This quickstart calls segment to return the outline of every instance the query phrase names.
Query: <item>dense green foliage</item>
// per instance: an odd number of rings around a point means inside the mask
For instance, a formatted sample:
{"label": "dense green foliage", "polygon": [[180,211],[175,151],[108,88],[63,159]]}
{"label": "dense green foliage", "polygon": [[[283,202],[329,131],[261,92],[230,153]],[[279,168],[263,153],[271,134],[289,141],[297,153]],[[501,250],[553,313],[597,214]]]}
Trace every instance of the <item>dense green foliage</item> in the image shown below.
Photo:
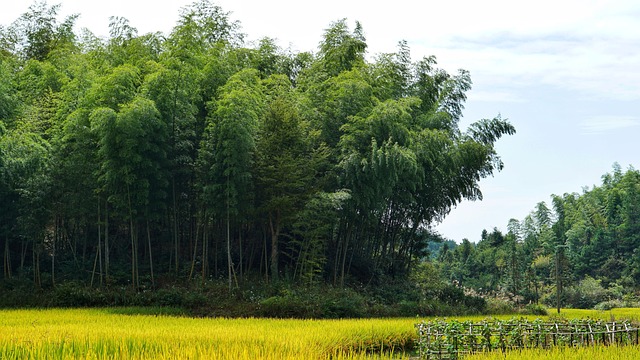
{"label": "dense green foliage", "polygon": [[39,1],[13,23],[0,29],[0,242],[5,281],[27,279],[40,289],[70,282],[96,287],[129,286],[136,291],[182,280],[227,278],[229,288],[237,288],[248,279],[283,280],[299,284],[382,284],[386,278],[406,279],[416,263],[425,257],[429,241],[435,237],[430,228],[463,199],[481,199],[479,180],[503,168],[493,144],[502,136],[516,132],[508,121],[498,118],[477,121],[464,131],[457,126],[471,82],[468,72],[461,70],[454,76],[438,68],[434,56],[412,63],[407,43],[400,41],[397,53],[377,55],[368,61],[364,31],[358,22],[352,32],[344,19],[326,28],[317,53],[294,53],[278,48],[270,38],[246,45],[239,24],[215,4],[202,0],[184,8],[171,34],[152,33],[140,35],[125,18],[111,17],[110,36],[103,40],[86,31],[79,35],[74,32],[75,15],[59,21],[58,8]]}
{"label": "dense green foliage", "polygon": [[557,289],[561,294],[561,305],[581,308],[590,308],[596,306],[603,309],[637,305],[636,291],[640,282],[640,266],[638,250],[640,246],[640,171],[630,167],[625,173],[616,163],[612,172],[602,176],[602,184],[591,188],[584,188],[582,193],[566,193],[561,196],[553,195],[551,208],[544,202],[538,203],[533,211],[523,220],[510,219],[507,235],[496,229],[491,232],[483,231],[481,239],[476,245],[466,239],[452,250],[448,244],[440,249],[437,259],[437,266],[445,277],[466,287],[480,292],[498,294],[521,303],[542,301],[551,306],[557,306]]}

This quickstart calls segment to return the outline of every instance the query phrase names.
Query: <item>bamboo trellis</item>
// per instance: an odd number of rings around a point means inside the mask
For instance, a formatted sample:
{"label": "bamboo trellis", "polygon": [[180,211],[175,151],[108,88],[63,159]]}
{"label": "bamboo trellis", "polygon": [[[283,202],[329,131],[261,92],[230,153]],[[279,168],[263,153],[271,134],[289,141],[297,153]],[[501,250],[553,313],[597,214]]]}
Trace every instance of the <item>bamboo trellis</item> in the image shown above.
{"label": "bamboo trellis", "polygon": [[588,319],[549,323],[539,320],[529,321],[525,319],[505,320],[487,320],[479,322],[463,322],[438,320],[416,324],[419,336],[419,347],[420,357],[424,359],[457,359],[467,354],[490,351],[504,351],[531,348],[548,348],[560,346],[578,346],[639,344],[639,330],[637,326],[627,321],[609,322]]}

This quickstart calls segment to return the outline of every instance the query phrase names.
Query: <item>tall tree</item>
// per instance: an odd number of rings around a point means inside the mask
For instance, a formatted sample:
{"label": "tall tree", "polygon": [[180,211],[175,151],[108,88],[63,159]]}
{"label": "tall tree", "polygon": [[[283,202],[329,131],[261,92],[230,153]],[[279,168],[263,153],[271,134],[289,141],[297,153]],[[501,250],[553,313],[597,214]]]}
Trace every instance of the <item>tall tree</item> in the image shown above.
{"label": "tall tree", "polygon": [[364,63],[364,57],[367,46],[362,26],[359,22],[356,22],[355,28],[351,34],[345,18],[331,24],[329,28],[325,30],[323,40],[320,44],[319,49],[319,54],[324,71],[330,76],[335,76],[344,71],[349,71],[354,67]]}
{"label": "tall tree", "polygon": [[22,251],[20,255],[20,272],[22,273],[25,268],[27,250],[31,250],[31,266],[34,284],[39,287],[41,283],[41,257],[45,252],[45,247],[56,246],[49,241],[47,225],[49,220],[50,207],[47,200],[50,195],[51,185],[49,174],[50,147],[48,143],[37,134],[28,132],[18,129],[6,132],[2,127],[2,133],[0,137],[1,179],[4,189],[3,194],[3,208],[8,211],[3,214],[3,224],[0,229],[4,236],[0,240],[3,241],[5,256],[5,275],[12,273],[12,263],[10,255],[11,246],[9,242],[13,239],[20,239]]}
{"label": "tall tree", "polygon": [[28,12],[23,14],[13,23],[7,28],[3,35],[4,38],[0,42],[7,46],[11,52],[20,54],[23,59],[32,59],[42,61],[47,59],[51,53],[62,48],[67,47],[74,46],[75,36],[73,30],[78,14],[68,16],[60,24],[57,19],[60,8],[60,4],[49,7],[46,1],[39,1],[34,3],[29,7]]}
{"label": "tall tree", "polygon": [[273,279],[278,279],[279,273],[279,254],[281,253],[280,236],[283,226],[291,226],[295,215],[301,210],[310,189],[310,184],[313,174],[313,161],[308,134],[303,123],[297,108],[298,101],[294,95],[288,78],[283,75],[269,77],[265,83],[269,100],[266,110],[258,128],[256,162],[256,184],[258,191],[260,206],[266,214],[271,237],[271,275]]}
{"label": "tall tree", "polygon": [[[92,125],[96,130],[99,141],[99,155],[101,163],[100,178],[110,201],[121,217],[129,223],[131,254],[132,286],[139,287],[138,241],[139,221],[151,221],[151,208],[155,211],[161,210],[161,201],[166,195],[167,176],[166,153],[164,149],[167,144],[167,126],[160,119],[160,115],[152,101],[138,97],[128,104],[123,105],[119,113],[107,108],[101,108],[94,111],[91,116]],[[151,239],[148,237],[149,249]]]}
{"label": "tall tree", "polygon": [[154,102],[160,113],[163,122],[167,125],[169,132],[167,155],[170,168],[170,191],[173,247],[174,251],[172,258],[175,272],[179,271],[181,234],[190,233],[189,229],[184,227],[191,225],[191,215],[192,209],[184,199],[190,199],[195,197],[192,187],[195,175],[194,170],[196,157],[197,117],[198,109],[197,105],[200,101],[198,90],[199,73],[188,63],[183,62],[173,57],[169,57],[159,64],[156,71],[146,76],[143,86],[143,93]]}
{"label": "tall tree", "polygon": [[203,190],[202,199],[212,214],[226,222],[226,240],[229,287],[233,287],[233,262],[231,254],[231,221],[236,227],[249,210],[253,195],[253,184],[252,167],[255,148],[255,137],[259,120],[264,110],[264,97],[257,70],[247,69],[233,75],[221,90],[221,99],[214,104],[215,111],[206,129],[199,156],[201,179]]}

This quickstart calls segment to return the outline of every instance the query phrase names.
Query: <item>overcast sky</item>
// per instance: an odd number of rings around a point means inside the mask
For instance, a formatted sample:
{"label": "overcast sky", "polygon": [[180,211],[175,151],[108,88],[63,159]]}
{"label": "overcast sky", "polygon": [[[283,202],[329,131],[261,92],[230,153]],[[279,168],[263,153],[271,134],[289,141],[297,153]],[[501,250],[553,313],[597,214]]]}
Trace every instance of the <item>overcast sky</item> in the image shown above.
{"label": "overcast sky", "polygon": [[[509,218],[523,219],[539,201],[549,201],[551,194],[581,192],[583,188],[600,184],[600,178],[617,162],[624,168],[640,165],[640,1],[562,0],[542,0],[526,2],[508,0],[432,1],[398,0],[385,2],[330,0],[307,2],[288,0],[223,0],[215,2],[231,15],[231,20],[239,20],[250,41],[266,36],[277,39],[280,46],[298,51],[316,51],[323,32],[332,22],[346,17],[352,27],[355,21],[361,21],[367,39],[369,55],[395,51],[398,41],[407,40],[414,60],[430,55],[436,55],[440,67],[454,73],[458,68],[469,69],[474,85],[468,96],[461,127],[465,129],[471,122],[500,114],[515,125],[518,134],[498,141],[497,149],[505,164],[504,170],[481,182],[484,201],[462,203],[436,228],[443,236],[459,242],[464,238],[477,242],[483,229],[497,228],[505,232]],[[112,15],[125,17],[142,33],[157,31],[168,33],[178,18],[179,9],[193,1],[116,0],[104,1],[62,0],[62,15],[78,13],[77,29],[85,27],[97,35],[105,36],[108,32],[108,17]],[[33,3],[23,0],[0,0],[0,24],[7,26]]]}

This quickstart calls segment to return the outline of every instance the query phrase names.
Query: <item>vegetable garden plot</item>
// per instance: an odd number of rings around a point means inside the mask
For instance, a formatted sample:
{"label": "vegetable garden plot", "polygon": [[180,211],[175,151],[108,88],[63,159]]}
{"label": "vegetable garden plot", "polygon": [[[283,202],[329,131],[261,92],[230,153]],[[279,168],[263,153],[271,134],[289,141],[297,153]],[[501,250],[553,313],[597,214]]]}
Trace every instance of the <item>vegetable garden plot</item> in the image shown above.
{"label": "vegetable garden plot", "polygon": [[498,320],[491,319],[479,322],[463,321],[465,322],[437,320],[416,324],[419,337],[419,349],[420,357],[426,359],[457,359],[466,354],[491,351],[504,351],[531,348],[548,348],[566,346],[620,345],[639,344],[639,331],[638,326],[627,321],[615,322],[605,322],[600,320],[582,319],[549,323],[539,319],[532,321],[524,319]]}

